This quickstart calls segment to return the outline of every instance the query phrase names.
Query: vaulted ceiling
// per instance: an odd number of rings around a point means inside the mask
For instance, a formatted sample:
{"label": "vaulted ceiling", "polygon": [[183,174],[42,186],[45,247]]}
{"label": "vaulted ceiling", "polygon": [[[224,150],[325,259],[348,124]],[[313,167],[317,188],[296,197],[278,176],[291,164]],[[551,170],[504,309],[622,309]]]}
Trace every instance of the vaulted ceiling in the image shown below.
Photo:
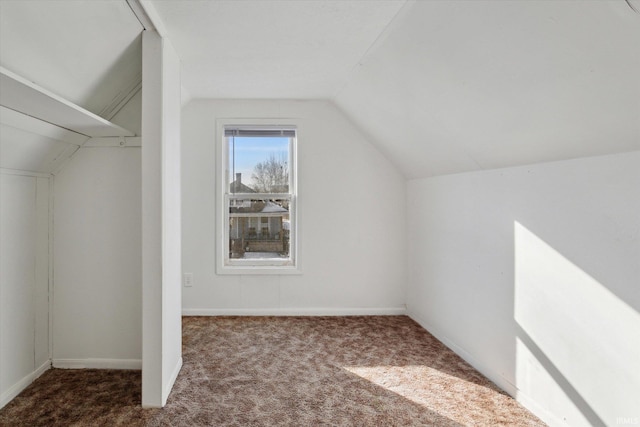
{"label": "vaulted ceiling", "polygon": [[130,131],[111,124],[109,120],[141,89],[141,36],[142,26],[125,1],[37,1],[0,1],[0,119],[0,167],[33,172],[51,173],[92,136],[134,135]]}
{"label": "vaulted ceiling", "polygon": [[123,91],[141,82],[141,49],[140,34],[143,28],[125,1],[50,1],[36,0],[32,1],[0,1],[0,64],[12,72],[96,114],[105,114],[111,102]]}
{"label": "vaulted ceiling", "polygon": [[[640,13],[640,0],[578,1],[515,0],[507,1],[320,0],[316,1],[143,0],[141,4],[153,12],[182,61],[183,90],[190,98],[289,99],[327,99],[333,101],[408,178],[413,178],[635,150],[640,149]],[[107,120],[140,88],[140,33],[143,28],[126,0],[98,1],[38,0],[30,1],[0,1],[0,66]],[[7,139],[16,139],[20,133],[3,126],[0,142],[6,153]],[[38,143],[30,139],[26,144],[33,147]]]}
{"label": "vaulted ceiling", "polygon": [[623,1],[523,1],[419,1],[407,6],[382,39],[372,49],[335,99],[336,103],[371,136],[408,177],[419,177],[542,162],[640,149],[640,16]]}
{"label": "vaulted ceiling", "polygon": [[404,1],[281,1],[153,1],[154,6],[166,27],[168,35],[182,61],[184,86],[194,98],[259,98],[328,99],[337,94],[347,82],[358,63],[403,6]]}

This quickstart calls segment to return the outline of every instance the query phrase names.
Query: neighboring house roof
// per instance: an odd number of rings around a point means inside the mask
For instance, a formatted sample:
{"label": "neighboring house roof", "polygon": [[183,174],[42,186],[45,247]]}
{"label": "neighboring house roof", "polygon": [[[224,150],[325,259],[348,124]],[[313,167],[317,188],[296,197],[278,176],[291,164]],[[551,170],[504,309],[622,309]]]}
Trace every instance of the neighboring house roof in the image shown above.
{"label": "neighboring house roof", "polygon": [[[263,214],[263,216],[279,216],[276,214],[284,214],[288,213],[288,209],[269,200],[261,200],[236,200],[230,207],[230,214],[246,214],[248,213]],[[256,194],[257,192],[253,188],[249,187],[241,182],[242,177],[242,173],[236,173],[236,180],[230,184],[230,193],[247,193]]]}
{"label": "neighboring house roof", "polygon": [[271,193],[287,193],[289,192],[289,188],[288,184],[283,184],[285,185],[273,185],[270,190]]}
{"label": "neighboring house roof", "polygon": [[229,191],[232,193],[257,193],[257,191],[247,185],[243,184],[242,181],[242,175],[240,172],[236,173],[236,180],[229,184]]}
{"label": "neighboring house roof", "polygon": [[261,211],[261,213],[288,213],[288,210],[270,201],[269,200]]}
{"label": "neighboring house roof", "polygon": [[233,181],[230,185],[230,192],[233,193],[256,193],[256,191],[250,187],[237,180]]}
{"label": "neighboring house roof", "polygon": [[281,216],[289,213],[289,210],[271,201],[256,200],[252,200],[248,206],[246,203],[230,207],[230,214],[256,214],[256,216]]}

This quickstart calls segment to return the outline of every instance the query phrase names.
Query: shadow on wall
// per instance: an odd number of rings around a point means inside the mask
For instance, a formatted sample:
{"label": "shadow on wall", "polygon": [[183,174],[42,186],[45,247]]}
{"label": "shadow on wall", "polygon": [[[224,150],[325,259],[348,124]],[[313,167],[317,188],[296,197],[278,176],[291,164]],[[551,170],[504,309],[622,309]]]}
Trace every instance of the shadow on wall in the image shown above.
{"label": "shadow on wall", "polygon": [[[562,416],[568,425],[611,425],[640,424],[640,314],[597,281],[550,246],[521,224],[515,221],[515,287],[514,318],[516,322],[516,383],[519,393],[547,406],[554,413]],[[574,412],[567,412],[567,407],[574,407]]]}

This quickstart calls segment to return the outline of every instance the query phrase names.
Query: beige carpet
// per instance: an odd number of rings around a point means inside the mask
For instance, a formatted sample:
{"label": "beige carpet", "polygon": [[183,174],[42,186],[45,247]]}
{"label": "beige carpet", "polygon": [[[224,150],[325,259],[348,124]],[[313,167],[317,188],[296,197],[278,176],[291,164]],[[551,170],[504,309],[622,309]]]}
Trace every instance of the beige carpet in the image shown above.
{"label": "beige carpet", "polygon": [[63,370],[55,369],[47,372],[0,412],[0,425],[5,426],[381,426],[540,426],[545,425],[486,379],[409,318],[402,316],[368,317],[185,317],[183,323],[184,366],[164,409],[143,410],[140,406],[140,373],[135,371]]}

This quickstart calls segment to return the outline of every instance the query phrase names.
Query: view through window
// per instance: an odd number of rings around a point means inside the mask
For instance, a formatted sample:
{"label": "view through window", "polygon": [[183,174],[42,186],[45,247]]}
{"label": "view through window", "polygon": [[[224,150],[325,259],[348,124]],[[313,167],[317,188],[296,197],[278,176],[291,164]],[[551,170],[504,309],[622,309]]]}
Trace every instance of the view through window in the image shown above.
{"label": "view through window", "polygon": [[295,228],[293,174],[294,151],[296,132],[294,128],[250,127],[240,127],[224,126],[224,136],[226,159],[225,211],[228,221],[225,239],[227,246],[225,265],[254,265],[285,266],[294,264]]}

